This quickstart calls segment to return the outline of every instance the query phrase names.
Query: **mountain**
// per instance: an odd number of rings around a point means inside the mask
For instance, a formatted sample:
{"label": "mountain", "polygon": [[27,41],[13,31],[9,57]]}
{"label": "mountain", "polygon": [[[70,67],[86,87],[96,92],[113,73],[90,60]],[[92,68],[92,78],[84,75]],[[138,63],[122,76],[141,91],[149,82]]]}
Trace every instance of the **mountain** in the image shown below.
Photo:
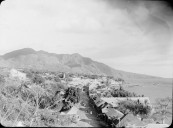
{"label": "mountain", "polygon": [[30,48],[23,48],[25,49],[16,50],[6,54],[2,56],[4,59],[8,59],[17,57],[21,55],[23,55],[34,54],[36,51]]}
{"label": "mountain", "polygon": [[166,80],[166,79],[158,77],[151,76],[133,73],[123,71],[119,70],[116,70],[102,63],[98,62],[86,57],[84,57],[77,53],[71,54],[61,54],[49,53],[45,51],[36,51],[30,48],[23,48],[25,49],[16,50],[1,56],[0,57],[0,67],[4,67],[23,68],[29,68],[43,70],[58,71],[84,73],[88,74],[111,75],[111,76],[122,78],[128,81],[138,81],[143,80],[141,81],[152,80],[153,82],[154,78],[156,80],[162,79]]}

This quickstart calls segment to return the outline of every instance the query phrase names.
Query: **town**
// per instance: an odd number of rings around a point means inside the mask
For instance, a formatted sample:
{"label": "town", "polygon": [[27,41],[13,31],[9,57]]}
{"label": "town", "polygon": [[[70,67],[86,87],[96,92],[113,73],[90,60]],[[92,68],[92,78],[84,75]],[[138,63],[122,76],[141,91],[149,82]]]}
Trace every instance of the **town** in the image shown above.
{"label": "town", "polygon": [[[124,90],[123,85],[126,82],[120,78],[115,78],[111,76],[95,75],[72,73],[56,72],[22,69],[1,68],[0,79],[0,120],[2,125],[12,127],[10,126],[41,127],[104,127],[132,127],[151,128],[168,127],[171,122],[164,122],[169,111],[170,117],[172,114],[172,99],[168,97],[164,99],[160,99],[159,103],[155,105],[151,104],[149,97]],[[165,114],[159,115],[159,111],[165,111]],[[163,110],[159,110],[164,106],[168,109]],[[160,102],[163,106],[158,106]]]}

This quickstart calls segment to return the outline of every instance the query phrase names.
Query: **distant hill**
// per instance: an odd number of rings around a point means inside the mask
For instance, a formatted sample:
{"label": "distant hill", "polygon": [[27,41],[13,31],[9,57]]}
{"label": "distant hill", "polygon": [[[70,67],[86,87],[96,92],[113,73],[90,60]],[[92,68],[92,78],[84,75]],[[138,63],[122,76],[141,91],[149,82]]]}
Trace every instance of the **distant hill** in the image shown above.
{"label": "distant hill", "polygon": [[23,48],[25,49],[16,50],[1,56],[0,57],[0,67],[5,67],[24,68],[39,69],[43,70],[58,71],[71,72],[76,73],[74,72],[80,73],[106,75],[111,75],[111,76],[122,78],[128,81],[136,81],[155,80],[162,79],[166,80],[166,79],[158,77],[151,76],[133,73],[123,71],[114,69],[102,63],[98,62],[86,57],[84,57],[77,53],[71,54],[61,54],[49,53],[45,51],[36,51],[30,48]]}
{"label": "distant hill", "polygon": [[36,51],[30,48],[23,48],[25,49],[16,50],[6,54],[2,56],[4,59],[16,58],[17,57],[23,55],[34,54]]}

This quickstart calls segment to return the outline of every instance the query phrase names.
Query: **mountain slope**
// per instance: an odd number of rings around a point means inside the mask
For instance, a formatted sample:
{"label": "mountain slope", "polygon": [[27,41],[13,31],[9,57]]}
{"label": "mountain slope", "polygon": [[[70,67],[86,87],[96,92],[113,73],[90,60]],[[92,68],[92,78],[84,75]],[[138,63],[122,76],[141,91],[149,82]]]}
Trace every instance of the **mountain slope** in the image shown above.
{"label": "mountain slope", "polygon": [[25,49],[16,50],[12,52],[6,54],[2,56],[4,59],[8,59],[17,57],[21,55],[23,55],[34,54],[36,51],[30,48],[23,48]]}
{"label": "mountain slope", "polygon": [[17,50],[6,54],[1,56],[0,59],[0,67],[5,67],[24,68],[28,68],[46,70],[56,71],[75,72],[80,73],[109,75],[122,78],[126,80],[137,80],[142,79],[140,80],[151,79],[160,79],[162,78],[139,74],[116,70],[102,63],[94,61],[91,59],[86,57],[82,57],[81,55],[77,53],[73,54],[60,54],[50,53],[43,51],[36,51],[30,48],[25,48],[23,49]]}

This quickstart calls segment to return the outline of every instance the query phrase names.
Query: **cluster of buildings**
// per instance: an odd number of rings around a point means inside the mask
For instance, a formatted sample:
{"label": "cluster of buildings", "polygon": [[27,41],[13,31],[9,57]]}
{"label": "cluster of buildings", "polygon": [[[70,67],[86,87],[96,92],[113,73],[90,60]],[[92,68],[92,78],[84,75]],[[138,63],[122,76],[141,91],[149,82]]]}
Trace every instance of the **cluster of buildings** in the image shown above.
{"label": "cluster of buildings", "polygon": [[[102,86],[102,84],[98,82],[95,86],[91,84],[88,88],[90,98],[92,98],[97,108],[98,108],[102,111],[100,112],[104,114],[109,118],[107,119],[111,119],[113,118],[118,120],[118,124],[117,125],[117,121],[115,125],[120,126],[121,124],[122,119],[128,115],[125,115],[117,109],[115,108],[118,108],[118,103],[121,101],[125,101],[130,100],[137,101],[144,104],[151,105],[150,101],[148,97],[105,97],[104,98],[103,93],[114,88],[119,88],[121,84],[122,83],[111,82],[110,81],[109,86]],[[140,121],[139,117],[134,117],[133,115],[133,118],[137,118],[138,122],[140,122]],[[128,126],[137,125],[135,124],[130,124],[129,122]],[[101,86],[101,88],[96,88],[99,86]],[[110,84],[111,83],[113,84]]]}

